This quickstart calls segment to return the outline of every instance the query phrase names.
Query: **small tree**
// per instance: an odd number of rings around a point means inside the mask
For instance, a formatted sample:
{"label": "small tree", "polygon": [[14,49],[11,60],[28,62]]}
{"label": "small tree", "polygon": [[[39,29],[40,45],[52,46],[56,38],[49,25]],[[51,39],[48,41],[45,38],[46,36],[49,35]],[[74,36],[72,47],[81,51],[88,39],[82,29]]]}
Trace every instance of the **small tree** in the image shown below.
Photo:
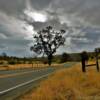
{"label": "small tree", "polygon": [[2,57],[7,57],[7,55],[4,51],[2,54]]}
{"label": "small tree", "polygon": [[62,63],[66,62],[69,58],[69,54],[65,53],[64,52],[61,56],[61,63]]}
{"label": "small tree", "polygon": [[48,64],[51,65],[52,61],[53,55],[60,46],[64,45],[65,41],[65,37],[64,36],[65,30],[62,30],[58,31],[54,30],[51,26],[49,26],[44,29],[38,32],[37,33],[34,37],[35,41],[35,43],[30,49],[38,54],[44,53],[42,54],[45,55],[46,55],[48,59]]}
{"label": "small tree", "polygon": [[4,52],[1,54],[2,60],[8,60],[8,57],[6,53]]}

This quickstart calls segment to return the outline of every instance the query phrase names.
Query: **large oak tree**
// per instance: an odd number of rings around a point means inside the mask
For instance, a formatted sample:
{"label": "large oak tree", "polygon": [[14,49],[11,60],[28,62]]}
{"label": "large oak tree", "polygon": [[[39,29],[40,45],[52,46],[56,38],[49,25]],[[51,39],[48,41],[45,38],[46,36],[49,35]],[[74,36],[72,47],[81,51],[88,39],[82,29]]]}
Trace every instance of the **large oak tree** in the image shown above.
{"label": "large oak tree", "polygon": [[44,53],[42,54],[45,55],[46,55],[48,59],[48,64],[51,65],[54,52],[55,54],[57,50],[60,46],[64,45],[65,41],[65,37],[64,36],[65,30],[61,30],[59,31],[54,29],[53,27],[49,26],[43,29],[38,32],[37,33],[34,37],[35,41],[34,45],[30,48],[30,49],[38,54]]}

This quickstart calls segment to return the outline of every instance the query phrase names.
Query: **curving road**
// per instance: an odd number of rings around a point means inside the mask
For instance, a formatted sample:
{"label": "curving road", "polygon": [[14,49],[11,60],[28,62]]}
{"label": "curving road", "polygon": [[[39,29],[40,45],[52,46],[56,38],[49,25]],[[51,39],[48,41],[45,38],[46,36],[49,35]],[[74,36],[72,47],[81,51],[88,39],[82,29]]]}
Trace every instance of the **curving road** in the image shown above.
{"label": "curving road", "polygon": [[63,67],[56,68],[48,67],[50,68],[40,69],[35,70],[33,69],[26,69],[20,70],[4,71],[0,71],[0,100],[12,100],[18,96],[19,96],[29,90],[38,85],[40,84],[38,84],[41,79],[45,78],[49,75],[53,73],[55,71],[59,69],[71,67],[71,66],[76,63],[67,63],[66,65],[65,63]]}

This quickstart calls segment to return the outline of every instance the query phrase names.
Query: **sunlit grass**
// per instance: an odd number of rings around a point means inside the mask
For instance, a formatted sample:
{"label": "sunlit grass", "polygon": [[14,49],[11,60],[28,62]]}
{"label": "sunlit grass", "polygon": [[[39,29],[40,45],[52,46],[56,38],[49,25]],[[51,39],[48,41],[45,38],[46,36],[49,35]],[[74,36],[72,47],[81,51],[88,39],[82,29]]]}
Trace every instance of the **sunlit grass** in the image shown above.
{"label": "sunlit grass", "polygon": [[[12,65],[8,64],[4,64],[0,65],[0,70],[13,70],[18,69],[31,68],[35,69],[38,68],[46,68],[50,66],[47,64],[38,63],[34,63],[32,64],[14,64]],[[55,64],[57,63],[51,65],[53,66],[50,67],[59,67],[63,64]]]}
{"label": "sunlit grass", "polygon": [[20,100],[100,100],[100,72],[98,72],[97,73],[96,68],[95,66],[88,68],[87,67],[87,71],[86,73],[82,73],[81,69],[81,65],[79,64],[76,65],[71,68],[65,69],[64,69],[60,71],[58,71],[54,74],[48,77],[48,79],[42,82],[41,83],[39,87],[35,90],[34,90],[29,93],[27,93],[20,98]]}

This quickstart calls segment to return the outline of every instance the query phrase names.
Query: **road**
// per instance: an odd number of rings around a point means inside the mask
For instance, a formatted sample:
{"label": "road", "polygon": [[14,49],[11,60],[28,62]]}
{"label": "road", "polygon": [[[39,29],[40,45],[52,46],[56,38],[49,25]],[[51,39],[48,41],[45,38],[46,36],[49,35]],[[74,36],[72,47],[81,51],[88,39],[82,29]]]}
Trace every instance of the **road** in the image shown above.
{"label": "road", "polygon": [[26,69],[20,70],[4,71],[0,71],[0,100],[11,100],[31,89],[37,85],[40,85],[38,84],[41,79],[45,78],[49,75],[53,73],[55,71],[59,69],[65,68],[69,68],[68,67],[73,65],[74,64],[76,63],[67,63],[69,64],[64,64],[64,66],[60,68],[52,68],[52,67],[41,69],[33,70],[35,69]]}

